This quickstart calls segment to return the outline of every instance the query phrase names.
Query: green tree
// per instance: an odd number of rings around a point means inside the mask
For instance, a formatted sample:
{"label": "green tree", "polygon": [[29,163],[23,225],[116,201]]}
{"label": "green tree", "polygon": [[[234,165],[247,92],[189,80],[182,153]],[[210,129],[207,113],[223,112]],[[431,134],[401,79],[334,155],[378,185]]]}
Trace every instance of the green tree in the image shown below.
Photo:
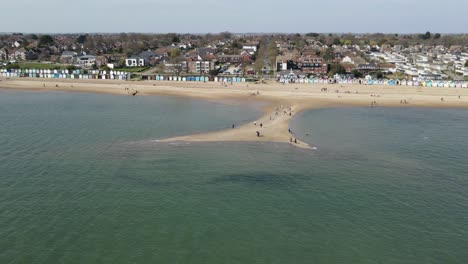
{"label": "green tree", "polygon": [[307,33],[306,36],[311,37],[319,37],[319,34],[317,33]]}
{"label": "green tree", "polygon": [[225,39],[231,39],[232,35],[230,32],[226,31],[219,34]]}
{"label": "green tree", "polygon": [[70,65],[65,68],[70,72],[71,72],[77,69],[74,65]]}
{"label": "green tree", "polygon": [[81,44],[84,44],[86,42],[87,38],[87,36],[85,35],[80,35],[77,39],[76,41]]}
{"label": "green tree", "polygon": [[175,58],[179,56],[180,56],[181,52],[179,48],[175,48],[171,50],[170,54],[171,58]]}
{"label": "green tree", "polygon": [[420,38],[424,40],[427,40],[431,38],[431,34],[429,31],[424,34],[420,35]]}
{"label": "green tree", "polygon": [[338,38],[334,38],[333,41],[333,45],[341,45],[341,40]]}
{"label": "green tree", "polygon": [[236,49],[240,49],[242,48],[242,44],[238,43],[240,42],[236,40],[234,40],[231,45],[231,48]]}
{"label": "green tree", "polygon": [[380,71],[379,70],[376,74],[377,79],[383,79],[384,78],[384,74]]}
{"label": "green tree", "polygon": [[218,74],[218,70],[212,69],[214,70],[210,70],[209,73],[210,76],[217,76]]}
{"label": "green tree", "polygon": [[39,39],[37,35],[35,34],[31,34],[28,36],[30,39],[37,40]]}
{"label": "green tree", "polygon": [[323,56],[323,57],[326,61],[330,61],[334,59],[335,57],[334,53],[334,49],[331,47],[329,47],[325,52]]}
{"label": "green tree", "polygon": [[45,47],[49,46],[54,43],[54,39],[49,35],[42,35],[41,37],[40,35],[39,42],[39,46],[41,47]]}
{"label": "green tree", "polygon": [[438,39],[441,38],[441,34],[440,33],[436,33],[434,36],[434,39]]}
{"label": "green tree", "polygon": [[468,60],[466,61],[464,66],[467,67],[468,67]]}
{"label": "green tree", "polygon": [[171,41],[174,43],[179,43],[180,41],[180,37],[177,35],[176,35],[172,37]]}
{"label": "green tree", "polygon": [[354,78],[361,78],[363,77],[363,73],[358,70],[354,69],[351,73],[356,77]]}
{"label": "green tree", "polygon": [[346,74],[346,70],[343,66],[343,65],[336,63],[330,65],[329,70],[328,76],[332,77],[333,76],[336,74]]}

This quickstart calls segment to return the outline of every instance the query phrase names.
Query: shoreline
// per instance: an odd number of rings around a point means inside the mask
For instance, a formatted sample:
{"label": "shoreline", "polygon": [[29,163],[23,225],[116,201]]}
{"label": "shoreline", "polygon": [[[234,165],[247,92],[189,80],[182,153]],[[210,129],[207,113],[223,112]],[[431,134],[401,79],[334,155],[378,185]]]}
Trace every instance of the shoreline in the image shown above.
{"label": "shoreline", "polygon": [[[186,97],[222,103],[226,101],[237,104],[260,104],[260,108],[263,113],[254,123],[240,124],[231,129],[161,139],[157,141],[164,142],[175,142],[179,141],[194,142],[215,142],[219,141],[234,142],[270,142],[287,143],[300,148],[311,149],[310,145],[297,138],[288,131],[290,122],[297,114],[312,109],[339,107],[415,107],[450,108],[468,108],[468,88],[438,88],[397,86],[324,84],[295,84],[283,85],[279,83],[254,84],[250,83],[237,83],[225,85],[217,83],[170,82],[158,81],[142,81],[138,82],[110,80],[76,80],[20,79],[1,79],[0,81],[0,89],[36,91],[57,91],[98,93],[131,96],[135,93],[136,96],[167,96]],[[328,91],[321,91],[324,87]]]}

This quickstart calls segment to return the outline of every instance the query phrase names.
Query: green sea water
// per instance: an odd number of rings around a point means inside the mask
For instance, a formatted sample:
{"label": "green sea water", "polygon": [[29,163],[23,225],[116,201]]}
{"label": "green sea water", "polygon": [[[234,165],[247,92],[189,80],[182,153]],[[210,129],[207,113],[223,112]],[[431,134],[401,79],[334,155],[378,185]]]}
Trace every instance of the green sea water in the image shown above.
{"label": "green sea water", "polygon": [[468,110],[451,109],[347,108],[314,110],[302,113],[290,125],[298,137],[316,146],[316,150],[301,150],[285,144],[261,143],[161,143],[154,140],[166,137],[220,129],[253,120],[260,115],[256,108],[167,97],[135,97],[55,92],[41,93],[0,90],[0,263],[468,263]]}

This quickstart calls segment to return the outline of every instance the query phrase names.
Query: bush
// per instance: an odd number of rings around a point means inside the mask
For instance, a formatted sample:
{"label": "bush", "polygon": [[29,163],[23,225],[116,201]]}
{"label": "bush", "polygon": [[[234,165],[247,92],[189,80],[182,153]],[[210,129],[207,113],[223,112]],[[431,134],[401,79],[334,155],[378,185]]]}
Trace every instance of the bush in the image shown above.
{"label": "bush", "polygon": [[361,72],[357,70],[352,70],[352,72],[351,72],[354,76],[356,78],[362,78],[363,76],[362,72]]}
{"label": "bush", "polygon": [[9,64],[4,68],[9,69],[19,69],[20,68],[19,64]]}
{"label": "bush", "polygon": [[210,70],[209,73],[210,76],[217,76],[218,74],[218,70]]}
{"label": "bush", "polygon": [[71,72],[77,69],[74,65],[70,65],[65,68],[70,72]]}

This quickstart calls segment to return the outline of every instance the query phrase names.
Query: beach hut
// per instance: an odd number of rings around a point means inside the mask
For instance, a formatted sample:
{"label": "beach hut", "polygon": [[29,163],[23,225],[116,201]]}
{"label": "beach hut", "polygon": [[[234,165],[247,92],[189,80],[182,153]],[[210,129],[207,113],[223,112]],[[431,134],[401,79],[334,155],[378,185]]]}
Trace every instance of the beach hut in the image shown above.
{"label": "beach hut", "polygon": [[396,85],[396,81],[392,79],[391,78],[388,82],[388,84],[392,86]]}

